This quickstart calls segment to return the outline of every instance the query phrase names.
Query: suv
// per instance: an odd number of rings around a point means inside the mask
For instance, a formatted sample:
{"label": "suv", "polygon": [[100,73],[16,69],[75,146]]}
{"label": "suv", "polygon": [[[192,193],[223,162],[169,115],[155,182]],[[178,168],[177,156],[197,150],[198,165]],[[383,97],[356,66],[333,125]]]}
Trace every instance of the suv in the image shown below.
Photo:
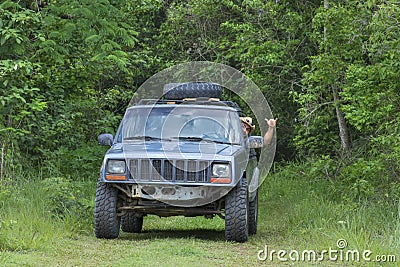
{"label": "suv", "polygon": [[255,234],[257,229],[258,200],[257,189],[249,190],[249,182],[258,182],[257,157],[250,145],[244,138],[239,117],[240,110],[235,103],[228,101],[219,101],[223,89],[216,83],[192,83],[169,84],[165,86],[163,99],[143,99],[128,108],[114,138],[111,134],[101,134],[98,139],[100,144],[112,146],[105,155],[97,188],[95,203],[95,237],[111,239],[118,237],[120,229],[125,232],[139,233],[142,229],[144,216],[151,214],[162,217],[175,216],[204,216],[211,219],[217,215],[225,220],[225,235],[227,241],[247,242],[249,234]]}

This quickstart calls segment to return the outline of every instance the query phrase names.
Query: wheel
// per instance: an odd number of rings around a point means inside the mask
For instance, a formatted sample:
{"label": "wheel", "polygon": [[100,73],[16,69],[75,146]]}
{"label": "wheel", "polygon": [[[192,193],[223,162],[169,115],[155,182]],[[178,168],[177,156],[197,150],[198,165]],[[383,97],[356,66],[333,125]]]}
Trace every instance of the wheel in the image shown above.
{"label": "wheel", "polygon": [[218,84],[214,83],[200,82],[189,82],[187,83],[171,83],[164,86],[163,92],[165,99],[174,99],[195,98],[202,97],[217,98],[221,98],[222,92],[222,87]]}
{"label": "wheel", "polygon": [[119,236],[120,222],[120,218],[117,214],[118,198],[118,190],[108,183],[98,182],[97,186],[95,202],[94,220],[95,232],[95,236],[98,238],[114,239]]}
{"label": "wheel", "polygon": [[248,226],[249,228],[248,219],[248,186],[246,178],[242,178],[242,179],[227,195],[225,201],[225,236],[227,241],[244,242],[248,241]]}
{"label": "wheel", "polygon": [[257,230],[258,218],[258,189],[257,191],[254,200],[249,202],[249,217],[248,221],[249,227],[249,234],[252,235],[256,234]]}
{"label": "wheel", "polygon": [[121,229],[123,232],[134,233],[140,233],[142,229],[143,223],[143,216],[137,217],[134,212],[128,212],[121,217]]}

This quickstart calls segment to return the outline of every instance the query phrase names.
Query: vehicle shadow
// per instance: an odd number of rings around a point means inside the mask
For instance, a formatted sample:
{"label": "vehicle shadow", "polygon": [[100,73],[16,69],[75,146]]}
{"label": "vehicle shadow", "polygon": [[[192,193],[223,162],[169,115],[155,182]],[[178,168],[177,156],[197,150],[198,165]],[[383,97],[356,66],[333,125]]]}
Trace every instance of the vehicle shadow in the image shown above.
{"label": "vehicle shadow", "polygon": [[161,229],[163,230],[155,229],[151,229],[149,230],[145,230],[140,233],[125,233],[121,232],[119,239],[126,240],[149,240],[157,238],[157,239],[180,238],[194,238],[209,241],[225,241],[225,230],[205,229],[190,229],[186,230],[176,229]]}

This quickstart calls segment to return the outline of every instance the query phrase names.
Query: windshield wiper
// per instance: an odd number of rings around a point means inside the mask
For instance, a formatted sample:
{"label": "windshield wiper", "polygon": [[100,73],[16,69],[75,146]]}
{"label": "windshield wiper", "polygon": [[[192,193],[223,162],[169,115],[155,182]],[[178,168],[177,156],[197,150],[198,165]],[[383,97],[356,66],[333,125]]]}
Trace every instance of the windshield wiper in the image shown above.
{"label": "windshield wiper", "polygon": [[175,139],[187,141],[198,142],[207,142],[211,143],[226,144],[231,144],[231,143],[218,140],[211,139],[207,138],[195,137],[190,136],[187,136],[183,137],[173,137],[170,139]]}
{"label": "windshield wiper", "polygon": [[156,140],[154,141],[170,141],[170,139],[165,139],[157,137],[149,136],[133,136],[131,137],[123,138],[124,141],[139,140],[152,141]]}
{"label": "windshield wiper", "polygon": [[199,142],[204,140],[204,139],[200,137],[188,136],[181,136],[177,137],[173,137],[170,139],[175,139],[189,141]]}
{"label": "windshield wiper", "polygon": [[207,141],[220,144],[227,144],[231,145],[232,143],[219,140],[205,139],[203,139],[203,141]]}

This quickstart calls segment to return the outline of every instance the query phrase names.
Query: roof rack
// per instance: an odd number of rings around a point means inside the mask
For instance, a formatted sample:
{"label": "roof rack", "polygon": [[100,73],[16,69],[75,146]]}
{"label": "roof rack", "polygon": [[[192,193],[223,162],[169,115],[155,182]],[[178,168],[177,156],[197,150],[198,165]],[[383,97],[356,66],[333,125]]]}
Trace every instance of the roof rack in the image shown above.
{"label": "roof rack", "polygon": [[199,97],[197,98],[188,98],[176,100],[172,100],[168,99],[169,100],[159,99],[142,99],[138,102],[133,104],[132,106],[143,105],[148,105],[167,104],[191,104],[206,105],[227,106],[236,109],[240,113],[241,109],[238,104],[232,101],[222,101],[217,98]]}

